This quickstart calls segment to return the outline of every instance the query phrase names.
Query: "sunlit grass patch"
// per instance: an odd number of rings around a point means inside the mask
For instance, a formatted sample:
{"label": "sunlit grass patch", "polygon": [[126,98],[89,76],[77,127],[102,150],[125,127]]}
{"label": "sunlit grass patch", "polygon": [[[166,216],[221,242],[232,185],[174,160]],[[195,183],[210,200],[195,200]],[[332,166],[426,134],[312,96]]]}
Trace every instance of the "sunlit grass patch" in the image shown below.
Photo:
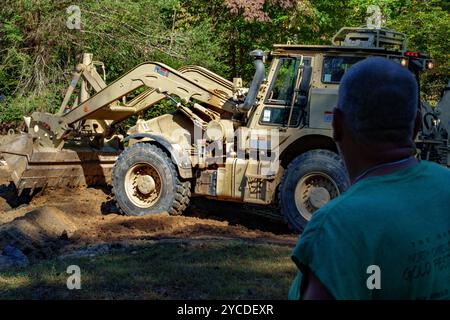
{"label": "sunlit grass patch", "polygon": [[[7,299],[285,299],[290,284],[295,274],[295,268],[290,258],[291,247],[286,246],[263,244],[252,244],[240,241],[213,241],[194,244],[188,242],[172,243],[158,243],[134,248],[127,251],[119,251],[95,257],[47,261],[36,264],[23,271],[7,271],[0,279],[0,298]],[[66,270],[69,265],[78,265],[81,270],[81,290],[68,290],[66,286],[67,276]]]}

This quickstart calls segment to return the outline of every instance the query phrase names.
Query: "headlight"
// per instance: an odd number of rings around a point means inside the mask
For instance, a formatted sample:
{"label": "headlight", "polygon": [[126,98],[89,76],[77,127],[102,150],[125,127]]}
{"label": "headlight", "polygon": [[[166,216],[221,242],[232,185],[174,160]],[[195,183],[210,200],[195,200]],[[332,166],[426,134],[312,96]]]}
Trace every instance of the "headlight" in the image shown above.
{"label": "headlight", "polygon": [[407,67],[408,65],[408,60],[404,58],[402,58],[400,62],[402,66]]}

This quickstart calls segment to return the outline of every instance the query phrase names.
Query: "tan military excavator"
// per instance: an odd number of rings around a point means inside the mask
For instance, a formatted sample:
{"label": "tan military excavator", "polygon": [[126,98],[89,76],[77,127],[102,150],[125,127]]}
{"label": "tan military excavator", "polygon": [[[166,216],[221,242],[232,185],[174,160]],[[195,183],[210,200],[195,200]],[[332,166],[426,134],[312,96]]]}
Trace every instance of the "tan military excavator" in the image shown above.
{"label": "tan military excavator", "polygon": [[[95,68],[102,63],[93,61],[91,54],[84,54],[83,64],[78,65],[58,112],[54,114],[36,112],[25,118],[27,132],[7,137],[0,148],[1,155],[19,192],[29,189],[99,184],[112,184],[115,198],[120,209],[127,215],[143,215],[166,211],[172,214],[181,214],[188,204],[191,194],[216,199],[278,207],[293,229],[300,232],[316,210],[344,191],[349,185],[345,169],[337,153],[331,130],[332,110],[336,102],[339,83],[345,71],[355,63],[370,56],[382,56],[402,64],[417,76],[433,64],[425,54],[407,51],[405,35],[388,29],[344,28],[338,32],[330,46],[278,45],[269,53],[252,51],[256,72],[249,88],[243,88],[241,79],[236,78],[231,82],[201,67],[192,66],[175,70],[159,62],[143,63],[107,85]],[[424,129],[417,139],[418,157],[450,166],[450,124],[449,95],[447,91],[438,107],[433,109],[424,104]],[[145,120],[142,113],[164,99],[172,100],[177,106],[177,112]],[[136,125],[128,130],[126,138],[116,133],[117,124],[135,115],[139,116]],[[266,70],[265,60],[271,61]]]}

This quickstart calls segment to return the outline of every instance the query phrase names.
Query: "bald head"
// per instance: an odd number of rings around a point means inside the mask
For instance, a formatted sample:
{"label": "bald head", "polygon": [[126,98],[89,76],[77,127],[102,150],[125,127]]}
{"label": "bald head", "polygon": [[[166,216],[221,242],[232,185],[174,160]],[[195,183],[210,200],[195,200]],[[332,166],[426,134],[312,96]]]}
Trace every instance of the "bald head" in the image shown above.
{"label": "bald head", "polygon": [[414,135],[414,128],[418,104],[418,86],[413,74],[399,64],[384,58],[375,57],[366,59],[352,66],[342,79],[339,89],[338,109],[342,110],[345,120],[345,124],[352,132],[355,140],[366,145],[386,145],[402,147],[413,145]]}

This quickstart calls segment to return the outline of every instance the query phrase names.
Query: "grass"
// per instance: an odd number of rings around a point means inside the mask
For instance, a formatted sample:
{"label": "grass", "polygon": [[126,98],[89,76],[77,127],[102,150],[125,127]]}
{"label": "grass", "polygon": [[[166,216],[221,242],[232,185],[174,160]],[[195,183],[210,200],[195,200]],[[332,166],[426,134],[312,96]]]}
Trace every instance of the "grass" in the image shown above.
{"label": "grass", "polygon": [[[9,271],[0,273],[0,299],[6,299],[286,299],[289,286],[295,274],[295,267],[290,259],[291,248],[284,246],[261,244],[251,244],[239,241],[227,241],[225,242],[178,243],[158,243],[89,258],[85,257],[73,259],[44,261],[33,265],[22,271]],[[67,277],[66,268],[74,264],[81,268],[81,290],[68,290],[66,286]]]}

